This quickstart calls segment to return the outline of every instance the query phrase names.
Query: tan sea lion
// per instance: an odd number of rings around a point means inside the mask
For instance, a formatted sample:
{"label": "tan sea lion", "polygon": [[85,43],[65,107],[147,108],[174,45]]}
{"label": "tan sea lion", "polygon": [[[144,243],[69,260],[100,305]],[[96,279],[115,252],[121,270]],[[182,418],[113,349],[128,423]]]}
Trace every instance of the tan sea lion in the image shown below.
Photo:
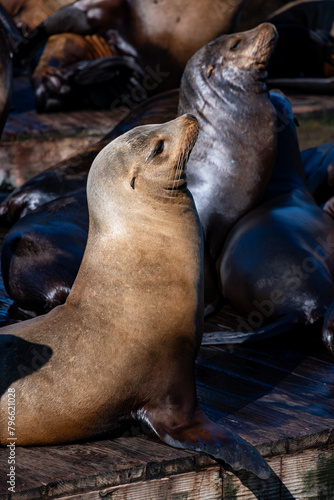
{"label": "tan sea lion", "polygon": [[236,469],[248,469],[262,478],[269,478],[269,468],[259,453],[240,437],[209,420],[197,404],[194,374],[195,357],[201,341],[203,324],[203,295],[202,240],[198,216],[191,195],[186,188],[185,165],[198,133],[197,120],[191,115],[185,115],[163,125],[139,127],[116,139],[98,155],[89,173],[87,188],[90,217],[88,242],[80,270],[67,301],[47,314],[0,330],[1,384],[0,443],[8,444],[8,394],[15,392],[16,416],[15,435],[18,445],[66,443],[99,435],[111,429],[118,419],[133,417],[147,423],[162,441],[172,446],[203,451],[223,460]]}

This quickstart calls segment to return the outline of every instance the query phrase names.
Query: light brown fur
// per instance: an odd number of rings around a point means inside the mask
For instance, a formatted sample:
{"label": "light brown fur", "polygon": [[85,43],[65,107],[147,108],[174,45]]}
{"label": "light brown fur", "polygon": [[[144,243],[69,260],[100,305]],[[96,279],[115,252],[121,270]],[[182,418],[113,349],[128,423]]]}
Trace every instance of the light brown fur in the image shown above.
{"label": "light brown fur", "polygon": [[[148,126],[132,131],[113,142],[102,151],[93,164],[88,183],[88,196],[90,208],[90,229],[86,252],[76,281],[65,305],[57,307],[47,315],[2,329],[0,334],[18,337],[34,344],[49,346],[53,350],[50,360],[34,373],[13,383],[16,393],[17,416],[16,425],[17,445],[62,443],[92,436],[108,429],[120,418],[142,409],[144,405],[165,397],[164,390],[168,391],[179,362],[184,363],[183,358],[189,358],[189,376],[192,377],[191,365],[194,361],[196,332],[201,329],[198,319],[201,297],[201,241],[196,214],[190,194],[182,189],[166,190],[176,184],[183,184],[183,179],[174,182],[180,149],[186,149],[196,135],[197,127],[195,120],[182,117],[166,126]],[[1,405],[1,443],[6,444],[7,428],[5,419],[7,400],[5,393]],[[164,152],[154,158],[148,159],[161,138],[165,138]],[[8,369],[4,375],[10,378],[10,368],[15,369],[14,358],[8,360]],[[135,176],[134,189],[129,185]]]}

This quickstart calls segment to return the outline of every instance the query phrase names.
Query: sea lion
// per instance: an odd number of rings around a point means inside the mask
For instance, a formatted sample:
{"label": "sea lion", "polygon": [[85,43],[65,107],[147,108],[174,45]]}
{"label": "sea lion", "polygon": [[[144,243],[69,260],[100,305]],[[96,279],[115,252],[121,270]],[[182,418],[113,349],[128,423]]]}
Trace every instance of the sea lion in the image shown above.
{"label": "sea lion", "polygon": [[260,201],[269,181],[275,158],[276,148],[275,117],[265,81],[266,67],[276,41],[276,31],[273,25],[264,23],[252,30],[218,38],[196,53],[186,66],[181,83],[179,109],[180,113],[193,111],[198,117],[200,128],[200,134],[188,166],[188,184],[195,201],[203,229],[205,245],[205,294],[208,311],[214,307],[218,297],[216,263],[229,230],[238,219]]}
{"label": "sea lion", "polygon": [[[334,290],[334,220],[318,206],[310,194],[305,183],[297,136],[291,106],[288,100],[280,94],[273,93],[272,97],[278,114],[278,152],[273,175],[266,194],[266,201],[243,217],[235,224],[228,237],[220,259],[220,269],[223,294],[231,304],[245,319],[239,318],[240,331],[234,332],[207,334],[204,343],[237,343],[249,340],[259,340],[293,330],[295,324],[307,325],[323,320],[325,313],[333,310]],[[323,334],[323,339],[327,347],[334,353],[328,334]],[[243,326],[247,331],[241,331]]]}
{"label": "sea lion", "polygon": [[2,278],[7,292],[15,301],[16,305],[23,310],[31,311],[35,314],[44,314],[56,306],[65,302],[79,269],[86,245],[88,229],[88,213],[86,191],[86,186],[78,190],[49,202],[26,216],[11,228],[6,236],[6,243],[3,247],[1,257]]}
{"label": "sea lion", "polygon": [[[96,59],[111,57],[115,54],[102,36],[95,35],[86,37],[72,33],[67,33],[62,35],[55,35],[49,38],[32,76],[32,84],[35,91],[36,103],[36,108],[38,112],[52,111],[65,108],[69,109],[68,103],[64,102],[65,99],[69,100],[70,89],[68,87],[68,83],[65,79],[64,68],[68,70],[68,66],[73,66],[77,67],[77,63],[84,60],[89,61]],[[77,102],[72,108],[78,106]]]}
{"label": "sea lion", "polygon": [[[32,76],[32,83],[35,93],[35,104],[38,112],[48,112],[84,108],[110,109],[114,100],[124,93],[130,94],[140,85],[144,75],[142,69],[136,62],[137,52],[116,33],[111,30],[107,37],[96,34],[85,36],[73,33],[65,33],[51,36],[46,42]],[[18,30],[27,34],[47,17],[62,7],[72,2],[66,1],[46,2],[35,17],[35,12],[39,5],[39,0],[20,2],[5,2],[0,8],[0,19],[6,19],[7,33],[11,40],[16,62],[24,63],[28,60],[18,61],[18,46],[25,43],[25,39]],[[31,54],[27,54],[27,58],[33,67],[36,63]],[[9,19],[11,14],[13,22]]]}
{"label": "sea lion", "polygon": [[[4,446],[8,441],[8,394],[15,389],[17,445],[60,444],[93,437],[109,431],[119,419],[132,417],[145,422],[166,443],[176,447],[204,451],[223,460],[236,469],[246,468],[263,478],[269,477],[269,468],[258,452],[240,437],[209,420],[197,405],[193,363],[201,341],[203,323],[202,262],[202,240],[198,216],[191,196],[186,187],[185,165],[198,133],[197,120],[191,115],[185,115],[164,125],[144,126],[131,131],[112,142],[96,158],[90,171],[87,186],[90,219],[88,242],[78,275],[65,304],[42,316],[0,330],[2,367],[1,383],[0,441]],[[34,349],[45,349],[44,358],[37,365],[33,363]]]}
{"label": "sea lion", "polygon": [[[181,84],[180,96],[180,112],[193,110],[200,118],[199,147],[195,148],[188,169],[188,184],[198,208],[205,237],[205,278],[207,314],[215,308],[219,301],[218,278],[214,265],[220,253],[228,230],[241,215],[259,201],[269,179],[275,156],[276,136],[274,126],[274,111],[269,99],[265,83],[265,67],[275,42],[275,28],[266,24],[248,32],[223,36],[212,42],[188,62]],[[3,250],[6,254],[6,262],[2,261],[5,286],[11,297],[18,301],[25,310],[32,304],[29,296],[24,307],[22,291],[15,292],[19,276],[26,290],[35,288],[34,273],[30,271],[31,262],[29,251],[32,236],[29,224],[23,221],[17,233],[14,228],[4,242]],[[57,169],[40,175],[15,192],[0,206],[1,220],[14,220],[36,207],[42,197],[48,202],[58,189],[63,193],[68,181],[73,182],[73,176]],[[133,112],[112,133],[121,133],[149,118],[155,121],[163,119],[164,112],[174,112],[177,96],[177,91],[163,96],[161,101],[157,97]],[[52,291],[57,278],[57,261],[53,261],[54,280],[45,279],[43,288],[34,293],[35,297],[45,298],[45,302],[40,304],[39,311],[44,310],[50,305],[48,296],[59,297]],[[22,249],[27,234],[27,253],[21,252],[17,259],[13,252],[12,236],[18,237],[19,232]],[[38,232],[42,232],[47,216],[41,210],[38,215],[39,219]],[[34,235],[40,248],[35,216],[34,218]],[[166,111],[157,114],[154,110],[158,103]],[[238,180],[243,183],[244,195],[240,197]],[[207,67],[215,66],[215,71],[208,76]],[[11,283],[11,275],[16,275],[15,284]],[[49,276],[50,268],[45,271],[45,276]],[[259,133],[259,127],[263,127],[263,133]],[[76,215],[71,220],[76,224]],[[45,234],[40,236],[45,242]],[[40,278],[44,274],[41,267]],[[78,244],[82,249],[82,240]]]}
{"label": "sea lion", "polygon": [[271,14],[267,19],[275,24],[286,25],[298,25],[315,31],[318,30],[323,30],[334,35],[333,24],[333,17],[334,13],[333,0],[297,0],[286,4]]}

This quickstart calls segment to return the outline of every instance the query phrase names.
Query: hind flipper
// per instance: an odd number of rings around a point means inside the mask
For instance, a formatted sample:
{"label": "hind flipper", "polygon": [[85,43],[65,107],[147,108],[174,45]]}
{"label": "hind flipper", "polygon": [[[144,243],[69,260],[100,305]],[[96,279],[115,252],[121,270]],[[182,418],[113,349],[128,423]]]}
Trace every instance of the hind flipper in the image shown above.
{"label": "hind flipper", "polygon": [[193,418],[189,418],[187,424],[176,425],[179,418],[169,415],[169,420],[172,425],[167,425],[165,413],[162,422],[157,415],[161,415],[161,411],[156,413],[155,412],[145,411],[145,422],[149,425],[162,441],[171,446],[184,449],[207,453],[216,459],[223,461],[237,471],[243,469],[252,472],[262,479],[268,479],[270,475],[270,468],[258,451],[250,444],[242,438],[233,432],[215,423],[208,418],[198,406],[193,413]]}
{"label": "hind flipper", "polygon": [[234,331],[233,330],[209,332],[204,332],[202,341],[202,345],[218,345],[239,344],[249,342],[255,342],[265,340],[290,332],[295,328],[296,324],[300,322],[301,318],[299,314],[292,313],[278,318],[276,322],[266,325],[262,328],[250,332]]}

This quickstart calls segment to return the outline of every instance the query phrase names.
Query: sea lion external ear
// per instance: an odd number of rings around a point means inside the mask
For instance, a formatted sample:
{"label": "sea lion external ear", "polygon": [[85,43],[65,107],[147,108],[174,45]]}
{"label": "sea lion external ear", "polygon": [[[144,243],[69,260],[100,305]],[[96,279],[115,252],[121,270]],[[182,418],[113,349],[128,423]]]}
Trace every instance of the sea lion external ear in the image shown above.
{"label": "sea lion external ear", "polygon": [[162,415],[161,411],[155,412],[144,412],[145,416],[144,421],[150,425],[152,429],[163,442],[174,447],[207,453],[216,459],[221,460],[232,467],[235,471],[243,469],[253,473],[262,479],[268,479],[270,476],[270,468],[258,451],[250,444],[238,435],[227,429],[215,423],[208,418],[198,406],[197,407],[190,421],[185,422],[183,413],[180,426],[176,424],[180,419],[177,414],[168,420],[174,424],[173,428],[168,427],[166,419],[162,423],[158,416]]}
{"label": "sea lion external ear", "polygon": [[132,177],[131,181],[130,182],[130,186],[133,188],[131,189],[135,189],[135,181],[136,177]]}

